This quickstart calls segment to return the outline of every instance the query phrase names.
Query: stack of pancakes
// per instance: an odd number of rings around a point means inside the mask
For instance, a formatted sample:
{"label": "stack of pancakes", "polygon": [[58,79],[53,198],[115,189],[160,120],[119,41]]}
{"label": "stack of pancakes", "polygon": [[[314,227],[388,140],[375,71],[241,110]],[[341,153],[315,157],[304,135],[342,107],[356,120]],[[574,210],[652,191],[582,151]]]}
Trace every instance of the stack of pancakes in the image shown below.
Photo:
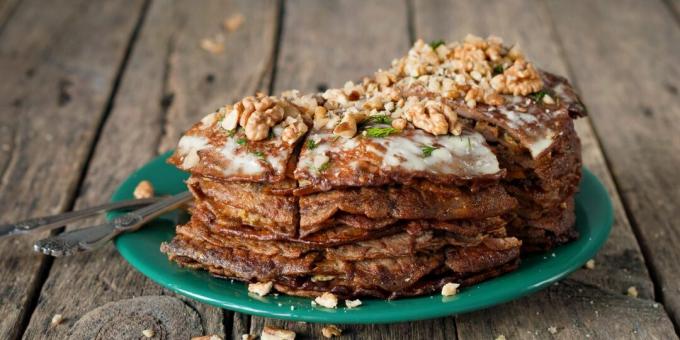
{"label": "stack of pancakes", "polygon": [[[355,135],[340,134],[338,127],[357,114],[357,107],[370,107],[377,95],[345,88],[335,95],[319,94],[257,98],[274,102],[287,114],[306,122],[298,138],[290,139],[291,118],[272,125],[266,138],[254,137],[252,128],[241,121],[242,128],[227,128],[232,105],[209,115],[186,132],[170,162],[191,174],[187,184],[195,198],[189,223],[177,227],[177,236],[160,248],[172,260],[184,266],[206,270],[217,276],[251,282],[272,282],[276,290],[292,295],[318,296],[327,291],[344,298],[363,296],[390,298],[428,294],[450,282],[469,285],[517,268],[521,251],[544,250],[577,237],[574,227],[574,195],[580,179],[580,144],[571,119],[586,113],[565,79],[540,71],[543,96],[549,96],[549,101],[530,95],[506,95],[502,103],[472,105],[465,98],[441,97],[435,88],[398,73],[386,83],[374,86],[398,107],[409,108],[403,102],[444,105],[458,116],[443,133],[435,133],[414,119],[396,130],[399,109],[384,104],[357,120]],[[381,82],[378,76],[364,80],[364,89]],[[317,120],[320,111],[331,119]],[[338,93],[344,93],[344,100],[337,100]]]}

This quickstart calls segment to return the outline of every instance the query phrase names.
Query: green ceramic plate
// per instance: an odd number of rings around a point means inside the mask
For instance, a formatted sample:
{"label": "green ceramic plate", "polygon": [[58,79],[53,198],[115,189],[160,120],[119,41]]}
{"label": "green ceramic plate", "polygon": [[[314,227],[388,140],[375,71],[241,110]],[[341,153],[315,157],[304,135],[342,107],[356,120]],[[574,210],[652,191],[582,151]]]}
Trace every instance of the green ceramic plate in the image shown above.
{"label": "green ceramic plate", "polygon": [[[243,283],[213,277],[205,272],[184,269],[169,261],[159,250],[161,242],[170,240],[173,236],[175,223],[187,218],[183,213],[174,213],[163,216],[136,232],[122,235],[114,241],[119,252],[132,266],[156,282],[175,292],[208,304],[248,314],[299,321],[337,323],[386,323],[425,319],[472,311],[500,304],[537,291],[564,277],[581,266],[594,256],[607,239],[613,220],[612,207],[606,190],[592,173],[584,168],[583,179],[576,201],[577,227],[581,236],[578,240],[557,248],[553,252],[524,258],[518,270],[479,284],[462,289],[455,297],[436,295],[390,301],[365,299],[360,307],[349,310],[345,308],[329,309],[311,306],[309,299],[281,295],[261,297],[249,296]],[[134,187],[141,180],[150,180],[159,194],[172,194],[185,190],[186,174],[165,163],[168,153],[153,160],[131,175],[118,189],[113,196],[113,201],[131,198]]]}

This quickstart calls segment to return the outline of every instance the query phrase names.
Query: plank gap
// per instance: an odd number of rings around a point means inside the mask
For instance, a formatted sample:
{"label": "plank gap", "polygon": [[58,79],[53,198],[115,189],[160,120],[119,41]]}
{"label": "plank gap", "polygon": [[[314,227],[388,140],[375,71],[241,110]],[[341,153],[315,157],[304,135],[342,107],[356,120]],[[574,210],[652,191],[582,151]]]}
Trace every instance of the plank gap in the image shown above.
{"label": "plank gap", "polygon": [[676,7],[673,2],[675,0],[662,0],[662,1],[669,11],[677,24],[680,25],[680,13]]}
{"label": "plank gap", "polygon": [[277,74],[277,67],[279,55],[284,28],[285,2],[282,0],[277,1],[276,29],[273,41],[273,49],[270,60],[269,58],[267,69],[271,72],[262,72],[260,80],[258,82],[258,89],[265,89],[263,82],[266,80],[266,75],[270,74],[269,82],[266,87],[268,94],[273,94]]}
{"label": "plank gap", "polygon": [[16,0],[14,1],[8,1],[0,10],[0,37],[1,37],[5,27],[19,7],[23,0]]}
{"label": "plank gap", "polygon": [[166,52],[163,60],[164,64],[162,76],[161,91],[161,97],[158,99],[160,103],[160,120],[161,132],[158,137],[156,144],[157,153],[161,152],[162,143],[167,133],[168,123],[168,113],[173,103],[175,94],[172,90],[169,84],[169,78],[172,71],[172,63],[171,59],[175,51],[175,38],[176,40],[175,32],[168,37],[168,41],[166,47]]}
{"label": "plank gap", "polygon": [[407,27],[408,37],[410,45],[413,45],[416,39],[415,18],[416,13],[415,13],[413,0],[405,0],[406,12]]}
{"label": "plank gap", "polygon": [[[127,43],[123,59],[114,79],[113,86],[111,92],[104,108],[103,116],[98,123],[94,137],[79,173],[77,182],[68,192],[67,202],[65,211],[70,211],[74,209],[78,198],[78,193],[84,182],[88,170],[88,166],[91,160],[105,122],[113,106],[113,100],[116,94],[130,54],[144,20],[148,8],[151,0],[146,0],[143,5],[141,12],[134,29]],[[43,255],[40,260],[39,268],[36,277],[28,291],[28,295],[26,305],[22,312],[19,322],[15,330],[14,339],[18,339],[22,338],[29,324],[31,317],[37,306],[42,288],[48,277],[54,261],[53,257]],[[49,235],[55,235],[64,231],[64,226],[51,231]],[[9,168],[11,164],[11,159],[8,167]],[[13,155],[18,153],[13,152]]]}

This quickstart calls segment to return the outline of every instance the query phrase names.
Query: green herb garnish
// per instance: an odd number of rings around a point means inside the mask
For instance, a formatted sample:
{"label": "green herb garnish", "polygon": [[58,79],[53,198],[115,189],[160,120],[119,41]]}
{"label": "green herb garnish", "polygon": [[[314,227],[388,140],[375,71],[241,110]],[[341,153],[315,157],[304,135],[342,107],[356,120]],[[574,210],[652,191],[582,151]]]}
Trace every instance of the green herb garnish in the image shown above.
{"label": "green herb garnish", "polygon": [[394,128],[390,127],[370,127],[365,130],[365,132],[366,136],[376,138],[383,138],[388,136],[398,131]]}
{"label": "green herb garnish", "polygon": [[390,116],[386,115],[373,115],[375,116],[370,116],[366,119],[364,123],[366,124],[370,123],[379,124],[391,124],[392,120]]}
{"label": "green herb garnish", "polygon": [[330,163],[331,162],[327,161],[326,162],[319,166],[317,170],[320,172],[322,172],[328,169],[330,165]]}
{"label": "green herb garnish", "polygon": [[264,153],[260,151],[255,151],[251,153],[253,154],[259,158],[262,159],[264,159]]}
{"label": "green herb garnish", "polygon": [[311,150],[317,147],[317,143],[313,140],[312,139],[308,139],[305,144],[307,148],[307,149]]}
{"label": "green herb garnish", "polygon": [[244,138],[240,138],[235,142],[240,145],[245,145],[247,142],[248,141]]}
{"label": "green herb garnish", "polygon": [[534,101],[539,102],[548,94],[546,91],[540,90],[542,91],[539,91],[529,95]]}
{"label": "green herb garnish", "polygon": [[446,43],[442,40],[435,40],[430,42],[430,46],[434,49],[435,49],[440,46],[445,44]]}
{"label": "green herb garnish", "polygon": [[492,71],[493,76],[500,74],[502,74],[504,71],[503,65],[499,64],[494,67]]}
{"label": "green herb garnish", "polygon": [[236,131],[236,129],[231,129],[233,130],[227,130],[227,134],[229,137],[233,137],[235,135]]}
{"label": "green herb garnish", "polygon": [[424,159],[431,156],[433,151],[439,148],[437,147],[425,145],[421,148]]}

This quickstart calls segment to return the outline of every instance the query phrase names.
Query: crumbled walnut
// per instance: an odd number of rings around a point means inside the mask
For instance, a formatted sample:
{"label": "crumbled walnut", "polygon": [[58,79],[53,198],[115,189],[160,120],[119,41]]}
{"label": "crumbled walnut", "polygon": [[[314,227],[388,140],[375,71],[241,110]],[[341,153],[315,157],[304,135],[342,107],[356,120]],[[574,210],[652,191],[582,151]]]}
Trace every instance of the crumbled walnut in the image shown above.
{"label": "crumbled walnut", "polygon": [[524,96],[542,89],[543,85],[542,81],[538,72],[534,67],[534,66],[523,59],[517,59],[511,67],[504,72],[506,79],[505,88],[507,89],[502,93]]}
{"label": "crumbled walnut", "polygon": [[317,304],[327,308],[336,308],[338,302],[337,297],[333,294],[328,292],[324,292],[321,296],[315,298],[314,302],[318,303]]}
{"label": "crumbled walnut", "polygon": [[452,283],[450,282],[445,284],[442,288],[441,293],[444,296],[452,296],[457,294],[457,290],[460,286],[460,284],[456,283]]}
{"label": "crumbled walnut", "polygon": [[234,106],[227,105],[221,108],[218,112],[223,117],[219,125],[224,129],[228,131],[234,130],[237,127],[239,118],[239,110]]}
{"label": "crumbled walnut", "polygon": [[50,323],[52,327],[53,326],[56,326],[62,323],[64,319],[64,318],[62,314],[55,314],[52,318]]}
{"label": "crumbled walnut", "polygon": [[152,338],[155,334],[155,332],[151,329],[146,329],[142,331],[142,335],[147,338]]}
{"label": "crumbled walnut", "polygon": [[431,100],[420,100],[416,97],[409,97],[404,105],[403,112],[403,117],[415,126],[435,135],[442,135],[448,133],[449,127],[447,116],[445,116],[445,107],[452,112],[448,106],[444,105],[440,102]]}
{"label": "crumbled walnut", "polygon": [[405,119],[401,118],[397,118],[397,119],[392,120],[391,126],[397,130],[400,131],[405,129],[407,125],[407,121]]}
{"label": "crumbled walnut", "polygon": [[265,326],[262,331],[261,336],[260,335],[261,340],[294,340],[296,336],[295,332],[288,330],[276,328],[268,326]]}
{"label": "crumbled walnut", "polygon": [[338,327],[334,325],[328,325],[323,327],[321,331],[323,336],[326,338],[331,338],[335,336],[339,336],[342,334],[342,330]]}
{"label": "crumbled walnut", "polygon": [[192,337],[191,340],[223,340],[220,336],[216,335],[204,335],[206,336]]}
{"label": "crumbled walnut", "polygon": [[357,132],[357,124],[365,120],[367,116],[366,112],[360,111],[362,112],[346,112],[342,118],[339,124],[335,127],[333,131],[334,135],[340,136],[346,138],[352,138]]}
{"label": "crumbled walnut", "polygon": [[284,129],[282,133],[282,140],[289,144],[293,144],[303,135],[308,131],[308,127],[302,119],[290,116],[287,116],[282,125]]}
{"label": "crumbled walnut", "polygon": [[238,13],[226,18],[223,22],[223,28],[230,32],[236,31],[244,22],[245,18],[242,14]]}
{"label": "crumbled walnut", "polygon": [[248,285],[248,292],[253,293],[254,293],[260,296],[264,296],[268,294],[271,290],[273,285],[273,282],[269,281],[271,282],[259,283],[252,283]]}
{"label": "crumbled walnut", "polygon": [[362,301],[358,299],[354,300],[345,300],[345,304],[347,308],[352,309],[350,308],[355,308],[361,305],[362,305]]}
{"label": "crumbled walnut", "polygon": [[585,268],[590,269],[591,269],[591,270],[595,268],[595,260],[593,259],[591,259],[587,261],[585,265]]}
{"label": "crumbled walnut", "polygon": [[209,38],[206,38],[202,39],[200,44],[201,48],[213,54],[219,54],[223,52],[225,47],[224,44],[223,38],[220,34],[213,39]]}
{"label": "crumbled walnut", "polygon": [[627,294],[628,296],[637,298],[638,296],[638,291],[636,287],[634,286],[632,286],[627,289]]}
{"label": "crumbled walnut", "polygon": [[154,196],[154,190],[153,186],[149,181],[145,180],[138,182],[138,185],[134,188],[133,196],[137,199],[139,199],[150,198]]}

